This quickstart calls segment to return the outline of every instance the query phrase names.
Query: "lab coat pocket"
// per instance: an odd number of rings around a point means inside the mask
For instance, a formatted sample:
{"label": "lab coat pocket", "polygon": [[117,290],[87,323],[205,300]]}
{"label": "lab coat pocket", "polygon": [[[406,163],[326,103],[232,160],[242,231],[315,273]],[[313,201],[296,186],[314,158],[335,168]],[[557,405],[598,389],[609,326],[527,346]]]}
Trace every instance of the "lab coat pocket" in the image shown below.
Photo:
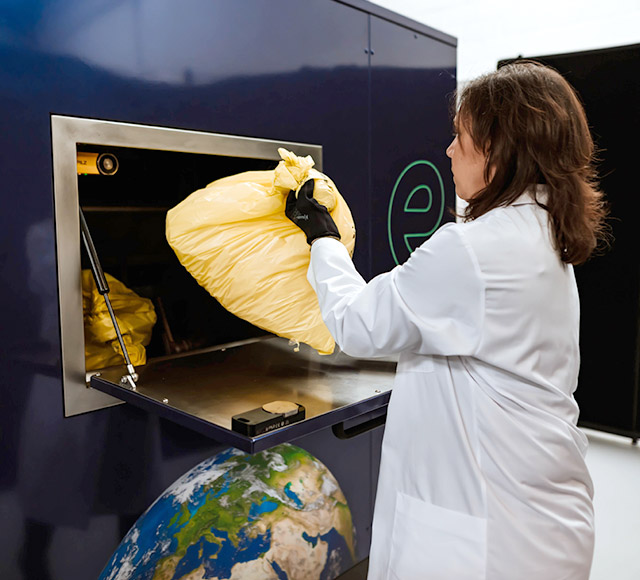
{"label": "lab coat pocket", "polygon": [[400,354],[397,367],[397,372],[400,373],[410,372],[425,373],[429,373],[434,371],[434,360],[432,356],[426,355],[419,355],[405,352]]}
{"label": "lab coat pocket", "polygon": [[389,573],[389,580],[485,580],[486,556],[486,519],[443,508],[398,492],[392,537]]}

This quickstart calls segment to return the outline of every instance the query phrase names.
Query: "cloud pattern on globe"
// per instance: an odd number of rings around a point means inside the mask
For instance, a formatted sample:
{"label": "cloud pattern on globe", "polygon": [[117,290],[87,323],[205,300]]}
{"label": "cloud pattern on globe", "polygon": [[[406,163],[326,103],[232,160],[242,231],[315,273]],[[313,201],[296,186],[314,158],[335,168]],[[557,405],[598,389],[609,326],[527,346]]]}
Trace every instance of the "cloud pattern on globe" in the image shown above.
{"label": "cloud pattern on globe", "polygon": [[284,444],[251,456],[235,449],[229,449],[201,463],[179,479],[158,498],[140,518],[122,541],[100,576],[100,580],[255,580],[331,580],[353,565],[355,556],[354,531],[350,510],[337,482],[329,470],[317,459],[300,447]]}

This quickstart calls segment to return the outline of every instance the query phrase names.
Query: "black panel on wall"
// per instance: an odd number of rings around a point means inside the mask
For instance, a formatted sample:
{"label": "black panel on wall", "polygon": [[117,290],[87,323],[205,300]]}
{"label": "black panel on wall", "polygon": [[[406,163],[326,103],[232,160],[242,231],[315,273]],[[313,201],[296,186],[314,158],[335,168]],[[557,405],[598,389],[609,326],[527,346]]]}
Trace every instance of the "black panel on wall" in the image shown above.
{"label": "black panel on wall", "polygon": [[576,398],[581,408],[580,425],[634,437],[638,436],[638,309],[640,293],[639,258],[640,238],[637,234],[637,220],[640,213],[640,197],[637,193],[637,147],[631,146],[640,131],[640,82],[637,72],[640,61],[640,44],[606,49],[534,58],[557,69],[575,88],[583,101],[596,145],[599,150],[601,186],[610,203],[612,232],[615,238],[611,249],[576,268],[581,304],[581,367]]}

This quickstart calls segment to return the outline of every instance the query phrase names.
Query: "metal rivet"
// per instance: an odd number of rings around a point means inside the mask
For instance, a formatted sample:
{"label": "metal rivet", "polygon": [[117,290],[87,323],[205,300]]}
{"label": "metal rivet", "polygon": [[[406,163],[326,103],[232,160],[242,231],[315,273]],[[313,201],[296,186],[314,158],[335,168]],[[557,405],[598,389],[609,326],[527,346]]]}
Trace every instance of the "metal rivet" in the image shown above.
{"label": "metal rivet", "polygon": [[166,398],[164,398],[162,402],[165,404],[168,404],[169,402],[170,401]]}
{"label": "metal rivet", "polygon": [[376,388],[375,393],[381,393],[381,390],[377,390]]}

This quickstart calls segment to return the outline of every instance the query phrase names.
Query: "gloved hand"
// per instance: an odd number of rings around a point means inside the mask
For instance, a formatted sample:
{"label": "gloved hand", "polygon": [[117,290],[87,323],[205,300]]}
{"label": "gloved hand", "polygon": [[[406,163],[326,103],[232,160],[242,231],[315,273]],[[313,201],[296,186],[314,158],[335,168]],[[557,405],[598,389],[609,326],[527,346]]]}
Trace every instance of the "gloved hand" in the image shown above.
{"label": "gloved hand", "polygon": [[340,240],[340,233],[335,223],[326,207],[320,204],[313,198],[314,180],[310,179],[301,186],[297,199],[294,190],[290,191],[286,202],[285,215],[305,233],[309,244],[321,237],[334,237]]}

